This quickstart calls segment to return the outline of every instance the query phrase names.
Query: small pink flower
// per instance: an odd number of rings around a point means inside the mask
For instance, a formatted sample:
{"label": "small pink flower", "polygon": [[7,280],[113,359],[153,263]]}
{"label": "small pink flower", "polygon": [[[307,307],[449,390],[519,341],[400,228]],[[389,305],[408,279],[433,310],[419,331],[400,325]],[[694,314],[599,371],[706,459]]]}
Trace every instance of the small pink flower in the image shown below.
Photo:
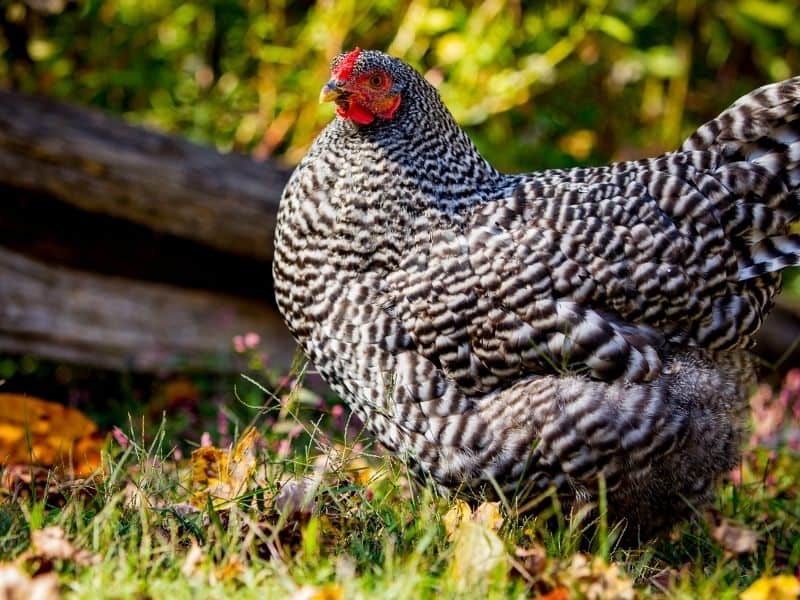
{"label": "small pink flower", "polygon": [[237,353],[244,353],[246,350],[246,346],[243,337],[239,335],[233,337],[233,344],[234,348]]}
{"label": "small pink flower", "polygon": [[337,418],[341,417],[344,413],[344,408],[341,404],[337,404],[332,407],[331,411],[332,415],[333,416]]}
{"label": "small pink flower", "polygon": [[363,452],[364,448],[362,443],[361,442],[357,442],[353,445],[352,449],[352,453],[359,453]]}
{"label": "small pink flower", "polygon": [[176,447],[173,453],[173,460],[177,462],[181,461],[183,458],[183,453],[181,449]]}
{"label": "small pink flower", "polygon": [[291,444],[289,439],[280,439],[277,450],[277,455],[282,458],[286,457],[290,454],[291,448]]}
{"label": "small pink flower", "polygon": [[217,412],[217,432],[221,435],[226,435],[229,430],[229,420],[227,415],[223,409],[219,408]]}
{"label": "small pink flower", "polygon": [[114,426],[112,429],[112,436],[117,443],[124,449],[128,447],[130,443],[130,441],[126,434],[118,427]]}
{"label": "small pink flower", "polygon": [[243,341],[246,348],[253,349],[259,345],[261,338],[259,334],[255,332],[249,332],[244,335]]}
{"label": "small pink flower", "polygon": [[200,446],[204,448],[213,446],[212,441],[210,434],[207,431],[202,433],[200,442]]}

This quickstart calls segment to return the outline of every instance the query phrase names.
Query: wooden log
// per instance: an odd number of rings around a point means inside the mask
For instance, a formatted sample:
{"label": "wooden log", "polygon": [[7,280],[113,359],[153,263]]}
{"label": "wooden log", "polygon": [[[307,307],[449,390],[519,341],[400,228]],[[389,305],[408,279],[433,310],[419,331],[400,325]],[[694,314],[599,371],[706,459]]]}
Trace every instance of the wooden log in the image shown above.
{"label": "wooden log", "polygon": [[46,98],[0,90],[0,183],[48,195],[86,210],[125,219],[171,235],[196,241],[225,252],[265,260],[271,260],[276,212],[281,191],[288,177],[288,170],[270,161],[258,163],[242,155],[219,153],[176,138],[128,125],[120,119]]}
{"label": "wooden log", "polygon": [[270,262],[223,252],[193,241],[154,231],[148,227],[97,213],[91,213],[43,194],[0,184],[0,247],[28,256],[46,264],[56,264],[82,271],[193,289],[204,289],[261,301],[273,298],[273,287]]}
{"label": "wooden log", "polygon": [[288,368],[294,353],[294,344],[276,310],[270,305],[213,292],[187,290],[170,286],[94,274],[43,263],[0,247],[0,352],[36,355],[54,360],[121,370],[148,372],[194,369],[222,372],[236,372],[243,367],[242,357],[236,354],[232,345],[232,336],[252,331],[259,334],[273,366],[283,369]]}

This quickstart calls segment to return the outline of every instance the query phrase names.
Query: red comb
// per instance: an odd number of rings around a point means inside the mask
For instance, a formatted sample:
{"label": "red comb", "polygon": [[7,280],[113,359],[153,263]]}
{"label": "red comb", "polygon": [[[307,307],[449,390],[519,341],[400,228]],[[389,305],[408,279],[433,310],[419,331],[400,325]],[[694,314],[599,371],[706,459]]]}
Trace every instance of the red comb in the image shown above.
{"label": "red comb", "polygon": [[345,80],[349,79],[351,75],[356,62],[361,52],[360,47],[355,47],[352,51],[347,54],[332,72],[332,73],[337,80]]}

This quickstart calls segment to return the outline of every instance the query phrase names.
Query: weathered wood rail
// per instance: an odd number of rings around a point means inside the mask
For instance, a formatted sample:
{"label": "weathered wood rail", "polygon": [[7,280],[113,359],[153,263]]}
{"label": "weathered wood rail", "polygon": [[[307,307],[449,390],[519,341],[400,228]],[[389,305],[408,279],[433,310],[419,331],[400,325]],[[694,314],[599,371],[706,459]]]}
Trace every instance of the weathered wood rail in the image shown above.
{"label": "weathered wood rail", "polygon": [[272,235],[279,198],[289,171],[273,162],[258,163],[240,154],[222,154],[177,138],[131,126],[121,120],[96,111],[76,107],[49,99],[0,90],[0,181],[10,186],[44,193],[88,211],[103,213],[210,246],[221,251],[266,260],[272,259]]}
{"label": "weathered wood rail", "polygon": [[243,155],[222,154],[177,138],[131,126],[120,119],[48,99],[0,90],[0,353],[32,354],[53,360],[135,371],[194,369],[233,371],[241,368],[241,360],[232,349],[231,336],[249,331],[259,332],[276,365],[289,365],[295,347],[272,302],[270,272],[274,227],[279,197],[290,170],[271,161],[258,163]]}
{"label": "weathered wood rail", "polygon": [[269,304],[209,291],[183,289],[171,286],[100,275],[45,264],[20,254],[0,249],[0,350],[42,356],[55,360],[113,369],[147,372],[191,369],[209,371],[234,371],[243,368],[243,359],[232,351],[232,336],[248,332],[259,332],[264,350],[280,364],[286,365],[292,357],[294,346],[277,312]]}

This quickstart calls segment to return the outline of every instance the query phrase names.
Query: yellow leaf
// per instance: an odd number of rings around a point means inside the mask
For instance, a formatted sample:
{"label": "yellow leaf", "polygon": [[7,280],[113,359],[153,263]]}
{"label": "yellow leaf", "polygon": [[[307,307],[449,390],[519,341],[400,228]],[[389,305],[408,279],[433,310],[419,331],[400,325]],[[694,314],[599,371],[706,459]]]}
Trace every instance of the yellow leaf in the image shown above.
{"label": "yellow leaf", "polygon": [[470,521],[478,523],[494,531],[499,530],[503,523],[503,518],[499,509],[499,502],[482,502],[473,513],[468,503],[458,498],[444,516],[443,521],[447,534],[448,540],[452,541],[458,529],[463,522]]}
{"label": "yellow leaf", "polygon": [[0,394],[0,462],[7,465],[18,464],[32,464],[44,467],[69,470],[79,477],[88,476],[100,466],[100,453],[103,443],[103,438],[92,421],[78,410],[30,396],[14,394]]}
{"label": "yellow leaf", "polygon": [[199,508],[205,508],[209,497],[214,506],[218,507],[240,496],[254,476],[256,469],[256,456],[261,436],[252,426],[244,432],[232,449],[224,450],[213,447],[197,448],[192,454],[192,486],[194,490],[190,503]]}
{"label": "yellow leaf", "polygon": [[457,499],[452,506],[443,517],[443,523],[447,534],[448,540],[452,541],[458,528],[462,522],[470,517],[472,513],[471,509],[467,502],[460,499]]}
{"label": "yellow leaf", "polygon": [[473,519],[478,522],[495,531],[499,530],[502,525],[504,520],[499,509],[499,502],[483,502],[478,507],[473,515]]}
{"label": "yellow leaf", "polygon": [[450,576],[460,590],[467,590],[485,582],[494,574],[508,571],[509,560],[503,543],[496,532],[481,523],[472,520],[462,522],[455,534],[453,549],[453,556],[450,568]]}
{"label": "yellow leaf", "polygon": [[746,590],[740,596],[740,600],[795,600],[800,594],[800,583],[794,576],[786,575],[779,575],[770,577],[762,577],[757,580]]}

